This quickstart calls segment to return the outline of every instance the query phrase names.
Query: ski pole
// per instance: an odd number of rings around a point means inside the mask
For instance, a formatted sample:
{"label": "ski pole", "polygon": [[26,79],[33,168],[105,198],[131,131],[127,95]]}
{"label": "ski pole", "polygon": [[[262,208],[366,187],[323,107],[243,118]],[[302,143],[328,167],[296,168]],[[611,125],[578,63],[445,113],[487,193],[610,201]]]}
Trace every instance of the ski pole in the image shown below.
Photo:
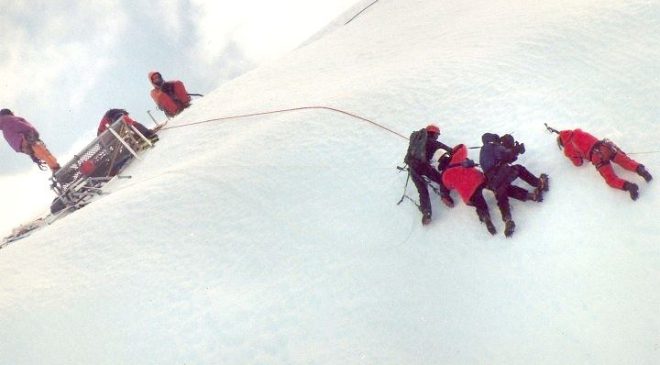
{"label": "ski pole", "polygon": [[[397,203],[399,206],[406,196],[405,194],[410,177],[410,171],[408,170],[408,172],[406,182],[404,186],[404,189],[403,194],[401,198]],[[400,171],[404,171],[408,169],[402,168],[404,167],[397,166],[397,169]]]}
{"label": "ski pole", "polygon": [[147,113],[155,124],[158,125],[158,123],[154,117],[151,113],[151,110],[148,110],[146,111]]}

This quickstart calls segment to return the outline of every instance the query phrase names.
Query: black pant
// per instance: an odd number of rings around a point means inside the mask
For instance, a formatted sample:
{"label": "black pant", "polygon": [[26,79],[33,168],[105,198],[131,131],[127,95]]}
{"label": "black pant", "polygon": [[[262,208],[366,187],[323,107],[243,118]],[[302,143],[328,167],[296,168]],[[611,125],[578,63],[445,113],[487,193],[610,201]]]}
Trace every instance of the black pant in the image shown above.
{"label": "black pant", "polygon": [[512,168],[516,171],[518,177],[519,177],[524,181],[530,185],[534,187],[538,187],[540,184],[540,179],[535,176],[528,170],[523,166],[518,164],[516,165],[509,166]]}
{"label": "black pant", "polygon": [[495,194],[496,201],[501,214],[504,221],[512,219],[510,210],[509,197],[522,201],[526,201],[528,197],[528,191],[520,187],[510,184],[519,176],[522,180],[535,187],[539,186],[540,180],[533,175],[523,165],[501,165],[492,169],[486,174],[487,180],[487,188]]}
{"label": "black pant", "polygon": [[430,198],[427,185],[423,177],[426,176],[432,181],[438,184],[442,194],[447,194],[448,190],[441,181],[441,174],[428,163],[414,163],[410,165],[410,171],[411,177],[418,191],[422,213],[432,213]]}
{"label": "black pant", "polygon": [[139,132],[147,138],[149,139],[156,135],[155,134],[152,130],[151,130],[146,127],[140,123],[138,122],[134,122],[133,125]]}
{"label": "black pant", "polygon": [[483,189],[486,187],[483,184],[477,188],[469,200],[468,205],[476,207],[476,212],[481,222],[485,221],[486,217],[490,219],[490,216],[488,206],[483,195]]}

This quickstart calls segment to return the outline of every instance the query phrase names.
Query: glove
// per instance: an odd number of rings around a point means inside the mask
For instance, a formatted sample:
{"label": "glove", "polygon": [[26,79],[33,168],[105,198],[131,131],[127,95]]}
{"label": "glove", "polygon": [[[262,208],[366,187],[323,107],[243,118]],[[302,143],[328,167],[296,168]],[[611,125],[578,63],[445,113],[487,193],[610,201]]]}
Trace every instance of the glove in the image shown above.
{"label": "glove", "polygon": [[476,166],[475,162],[474,161],[470,159],[466,159],[461,163],[462,167],[469,168]]}
{"label": "glove", "polygon": [[514,146],[514,152],[517,154],[524,154],[525,152],[525,148],[524,143],[520,143],[516,142]]}

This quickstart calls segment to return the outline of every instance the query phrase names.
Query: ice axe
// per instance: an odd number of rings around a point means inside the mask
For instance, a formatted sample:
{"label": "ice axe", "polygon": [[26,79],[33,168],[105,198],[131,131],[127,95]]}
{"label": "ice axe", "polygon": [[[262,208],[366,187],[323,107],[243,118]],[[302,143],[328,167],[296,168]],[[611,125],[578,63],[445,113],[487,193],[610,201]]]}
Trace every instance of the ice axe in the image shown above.
{"label": "ice axe", "polygon": [[556,129],[549,126],[548,125],[547,123],[544,123],[545,126],[548,131],[552,133],[560,134],[560,131]]}

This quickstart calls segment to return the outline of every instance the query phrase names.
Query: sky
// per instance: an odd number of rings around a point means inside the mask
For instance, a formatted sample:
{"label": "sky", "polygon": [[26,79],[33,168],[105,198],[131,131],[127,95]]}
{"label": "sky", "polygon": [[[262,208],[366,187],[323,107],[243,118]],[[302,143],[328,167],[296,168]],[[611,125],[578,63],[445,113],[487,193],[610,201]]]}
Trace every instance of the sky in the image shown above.
{"label": "sky", "polygon": [[[656,217],[660,200],[660,154],[655,152],[659,134],[657,99],[660,51],[660,3],[641,0],[563,1],[453,0],[380,1],[346,25],[360,7],[344,12],[317,40],[219,86],[167,124],[154,148],[146,150],[121,173],[130,177],[105,184],[105,193],[90,204],[0,249],[0,364],[617,364],[659,364],[660,355],[660,220]],[[492,192],[484,192],[498,234],[491,236],[474,211],[451,192],[457,204],[449,210],[432,191],[433,221],[423,227],[419,210],[408,200],[397,206],[403,192],[417,201],[415,188],[398,169],[408,146],[405,136],[432,121],[439,125],[443,144],[477,146],[483,132],[510,133],[527,148],[517,161],[535,174],[549,173],[551,186],[542,203],[510,201],[517,231],[508,239]],[[578,168],[563,156],[544,121],[559,129],[583,128],[601,139],[607,137],[649,169],[656,179],[648,183],[634,173],[614,167],[620,176],[639,185],[640,198],[633,202],[627,193],[609,187],[590,163]],[[307,109],[231,119],[217,118],[296,107]],[[469,158],[478,159],[478,150],[469,150]],[[328,106],[350,114],[313,106]]]}
{"label": "sky", "polygon": [[[149,93],[151,86],[146,76],[150,70],[159,70],[166,80],[177,79],[185,83],[189,92],[203,94],[265,62],[272,61],[300,44],[353,4],[356,0],[284,0],[280,1],[168,0],[159,1],[127,0],[120,1],[104,0],[94,1],[46,0],[26,1],[0,0],[0,108],[9,108],[33,124],[40,133],[42,139],[62,164],[93,138],[101,117],[109,108],[125,108],[136,120],[149,127],[154,126],[147,109],[160,121],[165,119],[164,113],[157,111]],[[49,192],[49,173],[40,171],[26,155],[15,153],[2,139],[0,146],[0,218],[6,222],[17,216],[23,219],[43,208],[54,195]]]}

